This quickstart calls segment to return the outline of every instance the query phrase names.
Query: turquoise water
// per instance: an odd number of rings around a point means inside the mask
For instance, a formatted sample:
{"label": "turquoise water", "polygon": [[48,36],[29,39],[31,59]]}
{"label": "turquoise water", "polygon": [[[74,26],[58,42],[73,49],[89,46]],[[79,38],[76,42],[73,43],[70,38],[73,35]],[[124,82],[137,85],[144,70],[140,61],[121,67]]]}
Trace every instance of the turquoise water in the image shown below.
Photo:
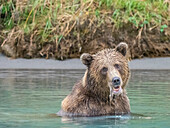
{"label": "turquoise water", "polygon": [[0,70],[0,128],[48,128],[74,128],[78,127],[89,128],[91,127],[96,128],[102,127],[103,128],[170,128],[170,71],[132,71],[131,78],[127,88],[128,96],[130,100],[132,115],[120,116],[91,117],[86,118],[82,117],[76,118],[65,118],[57,117],[55,113],[59,111],[61,102],[67,94],[71,91],[73,84],[83,76],[85,70]]}

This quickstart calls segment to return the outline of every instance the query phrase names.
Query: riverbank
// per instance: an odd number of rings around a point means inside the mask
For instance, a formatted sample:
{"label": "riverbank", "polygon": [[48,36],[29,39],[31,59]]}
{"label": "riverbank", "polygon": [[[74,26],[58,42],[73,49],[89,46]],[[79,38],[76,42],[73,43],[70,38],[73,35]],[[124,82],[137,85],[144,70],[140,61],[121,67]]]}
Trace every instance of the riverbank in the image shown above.
{"label": "riverbank", "polygon": [[126,42],[128,45],[130,54],[129,58],[134,59],[138,59],[146,57],[170,57],[170,9],[170,3],[166,0],[153,1],[145,0],[129,0],[125,1],[115,0],[85,0],[69,1],[71,0],[62,1],[50,0],[50,2],[46,0],[33,1],[29,0],[15,0],[11,1],[4,1],[0,2],[0,53],[13,58],[47,58],[45,59],[54,58],[60,60],[76,58],[79,58],[82,53],[89,53],[94,54],[99,51],[106,48],[115,48],[116,45],[121,42]]}
{"label": "riverbank", "polygon": [[[86,69],[86,68],[81,62],[79,59],[70,59],[63,61],[56,60],[52,59],[24,59],[18,58],[20,59],[14,59],[8,58],[0,54],[0,69]],[[130,69],[137,70],[144,70],[142,69],[151,70],[170,70],[170,57],[165,57],[163,58],[152,58],[136,59],[129,62]]]}

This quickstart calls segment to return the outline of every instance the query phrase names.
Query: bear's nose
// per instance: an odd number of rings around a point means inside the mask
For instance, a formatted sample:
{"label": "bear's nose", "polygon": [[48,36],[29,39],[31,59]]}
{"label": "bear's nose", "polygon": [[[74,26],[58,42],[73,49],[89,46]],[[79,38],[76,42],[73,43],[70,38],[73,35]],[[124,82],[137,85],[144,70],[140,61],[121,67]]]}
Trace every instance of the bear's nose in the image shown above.
{"label": "bear's nose", "polygon": [[120,78],[118,77],[114,77],[112,80],[113,85],[115,86],[119,86],[120,84]]}

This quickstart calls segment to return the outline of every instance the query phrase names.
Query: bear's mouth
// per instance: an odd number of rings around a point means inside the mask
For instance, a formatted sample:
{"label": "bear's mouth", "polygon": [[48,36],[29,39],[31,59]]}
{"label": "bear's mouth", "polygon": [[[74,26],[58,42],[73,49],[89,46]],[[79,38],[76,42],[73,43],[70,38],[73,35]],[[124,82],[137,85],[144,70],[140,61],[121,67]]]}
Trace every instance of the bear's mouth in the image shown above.
{"label": "bear's mouth", "polygon": [[118,92],[120,88],[120,86],[116,86],[118,87],[113,87],[113,91]]}
{"label": "bear's mouth", "polygon": [[112,95],[118,95],[122,93],[122,87],[120,86],[116,86],[118,87],[112,87],[112,91],[109,93],[112,93]]}
{"label": "bear's mouth", "polygon": [[112,85],[109,86],[110,90],[110,97],[112,100],[113,96],[119,96],[122,92],[122,87],[120,86],[113,87]]}

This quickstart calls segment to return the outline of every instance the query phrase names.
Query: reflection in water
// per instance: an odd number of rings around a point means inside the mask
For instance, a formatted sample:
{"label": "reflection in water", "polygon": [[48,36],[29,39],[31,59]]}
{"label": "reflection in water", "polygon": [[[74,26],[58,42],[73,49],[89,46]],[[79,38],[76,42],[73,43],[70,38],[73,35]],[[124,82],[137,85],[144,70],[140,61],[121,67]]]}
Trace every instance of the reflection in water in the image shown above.
{"label": "reflection in water", "polygon": [[121,127],[125,128],[129,126],[125,125],[131,120],[147,120],[145,119],[150,120],[151,118],[152,117],[147,117],[143,115],[139,114],[131,114],[127,115],[113,116],[108,116],[92,117],[62,117],[61,119],[62,123],[67,123],[67,124],[71,123],[75,123],[80,125],[82,126],[95,127],[97,128],[101,126],[110,127],[108,126],[112,127],[114,126],[115,127]]}
{"label": "reflection in water", "polygon": [[42,127],[57,127],[55,128],[62,127],[64,128],[69,127],[104,127],[135,128],[139,126],[150,127],[170,127],[169,123],[170,117],[169,107],[170,105],[170,71],[132,71],[131,78],[128,85],[127,90],[130,101],[132,113],[137,113],[137,114],[121,116],[114,116],[92,117],[84,117],[74,118],[58,117],[55,113],[59,111],[60,109],[61,102],[70,92],[74,83],[82,77],[84,73],[84,70],[0,70],[0,126],[3,127],[19,128]]}
{"label": "reflection in water", "polygon": [[117,126],[126,127],[124,128],[128,127],[126,125],[130,119],[130,117],[115,117],[112,116],[108,117],[81,117],[77,118],[79,117],[69,118],[63,117],[62,119],[62,123],[66,123],[69,124],[73,123],[79,125],[79,126],[92,127],[96,127],[96,128],[101,126],[110,127],[108,126],[112,127],[114,126],[119,127]]}

